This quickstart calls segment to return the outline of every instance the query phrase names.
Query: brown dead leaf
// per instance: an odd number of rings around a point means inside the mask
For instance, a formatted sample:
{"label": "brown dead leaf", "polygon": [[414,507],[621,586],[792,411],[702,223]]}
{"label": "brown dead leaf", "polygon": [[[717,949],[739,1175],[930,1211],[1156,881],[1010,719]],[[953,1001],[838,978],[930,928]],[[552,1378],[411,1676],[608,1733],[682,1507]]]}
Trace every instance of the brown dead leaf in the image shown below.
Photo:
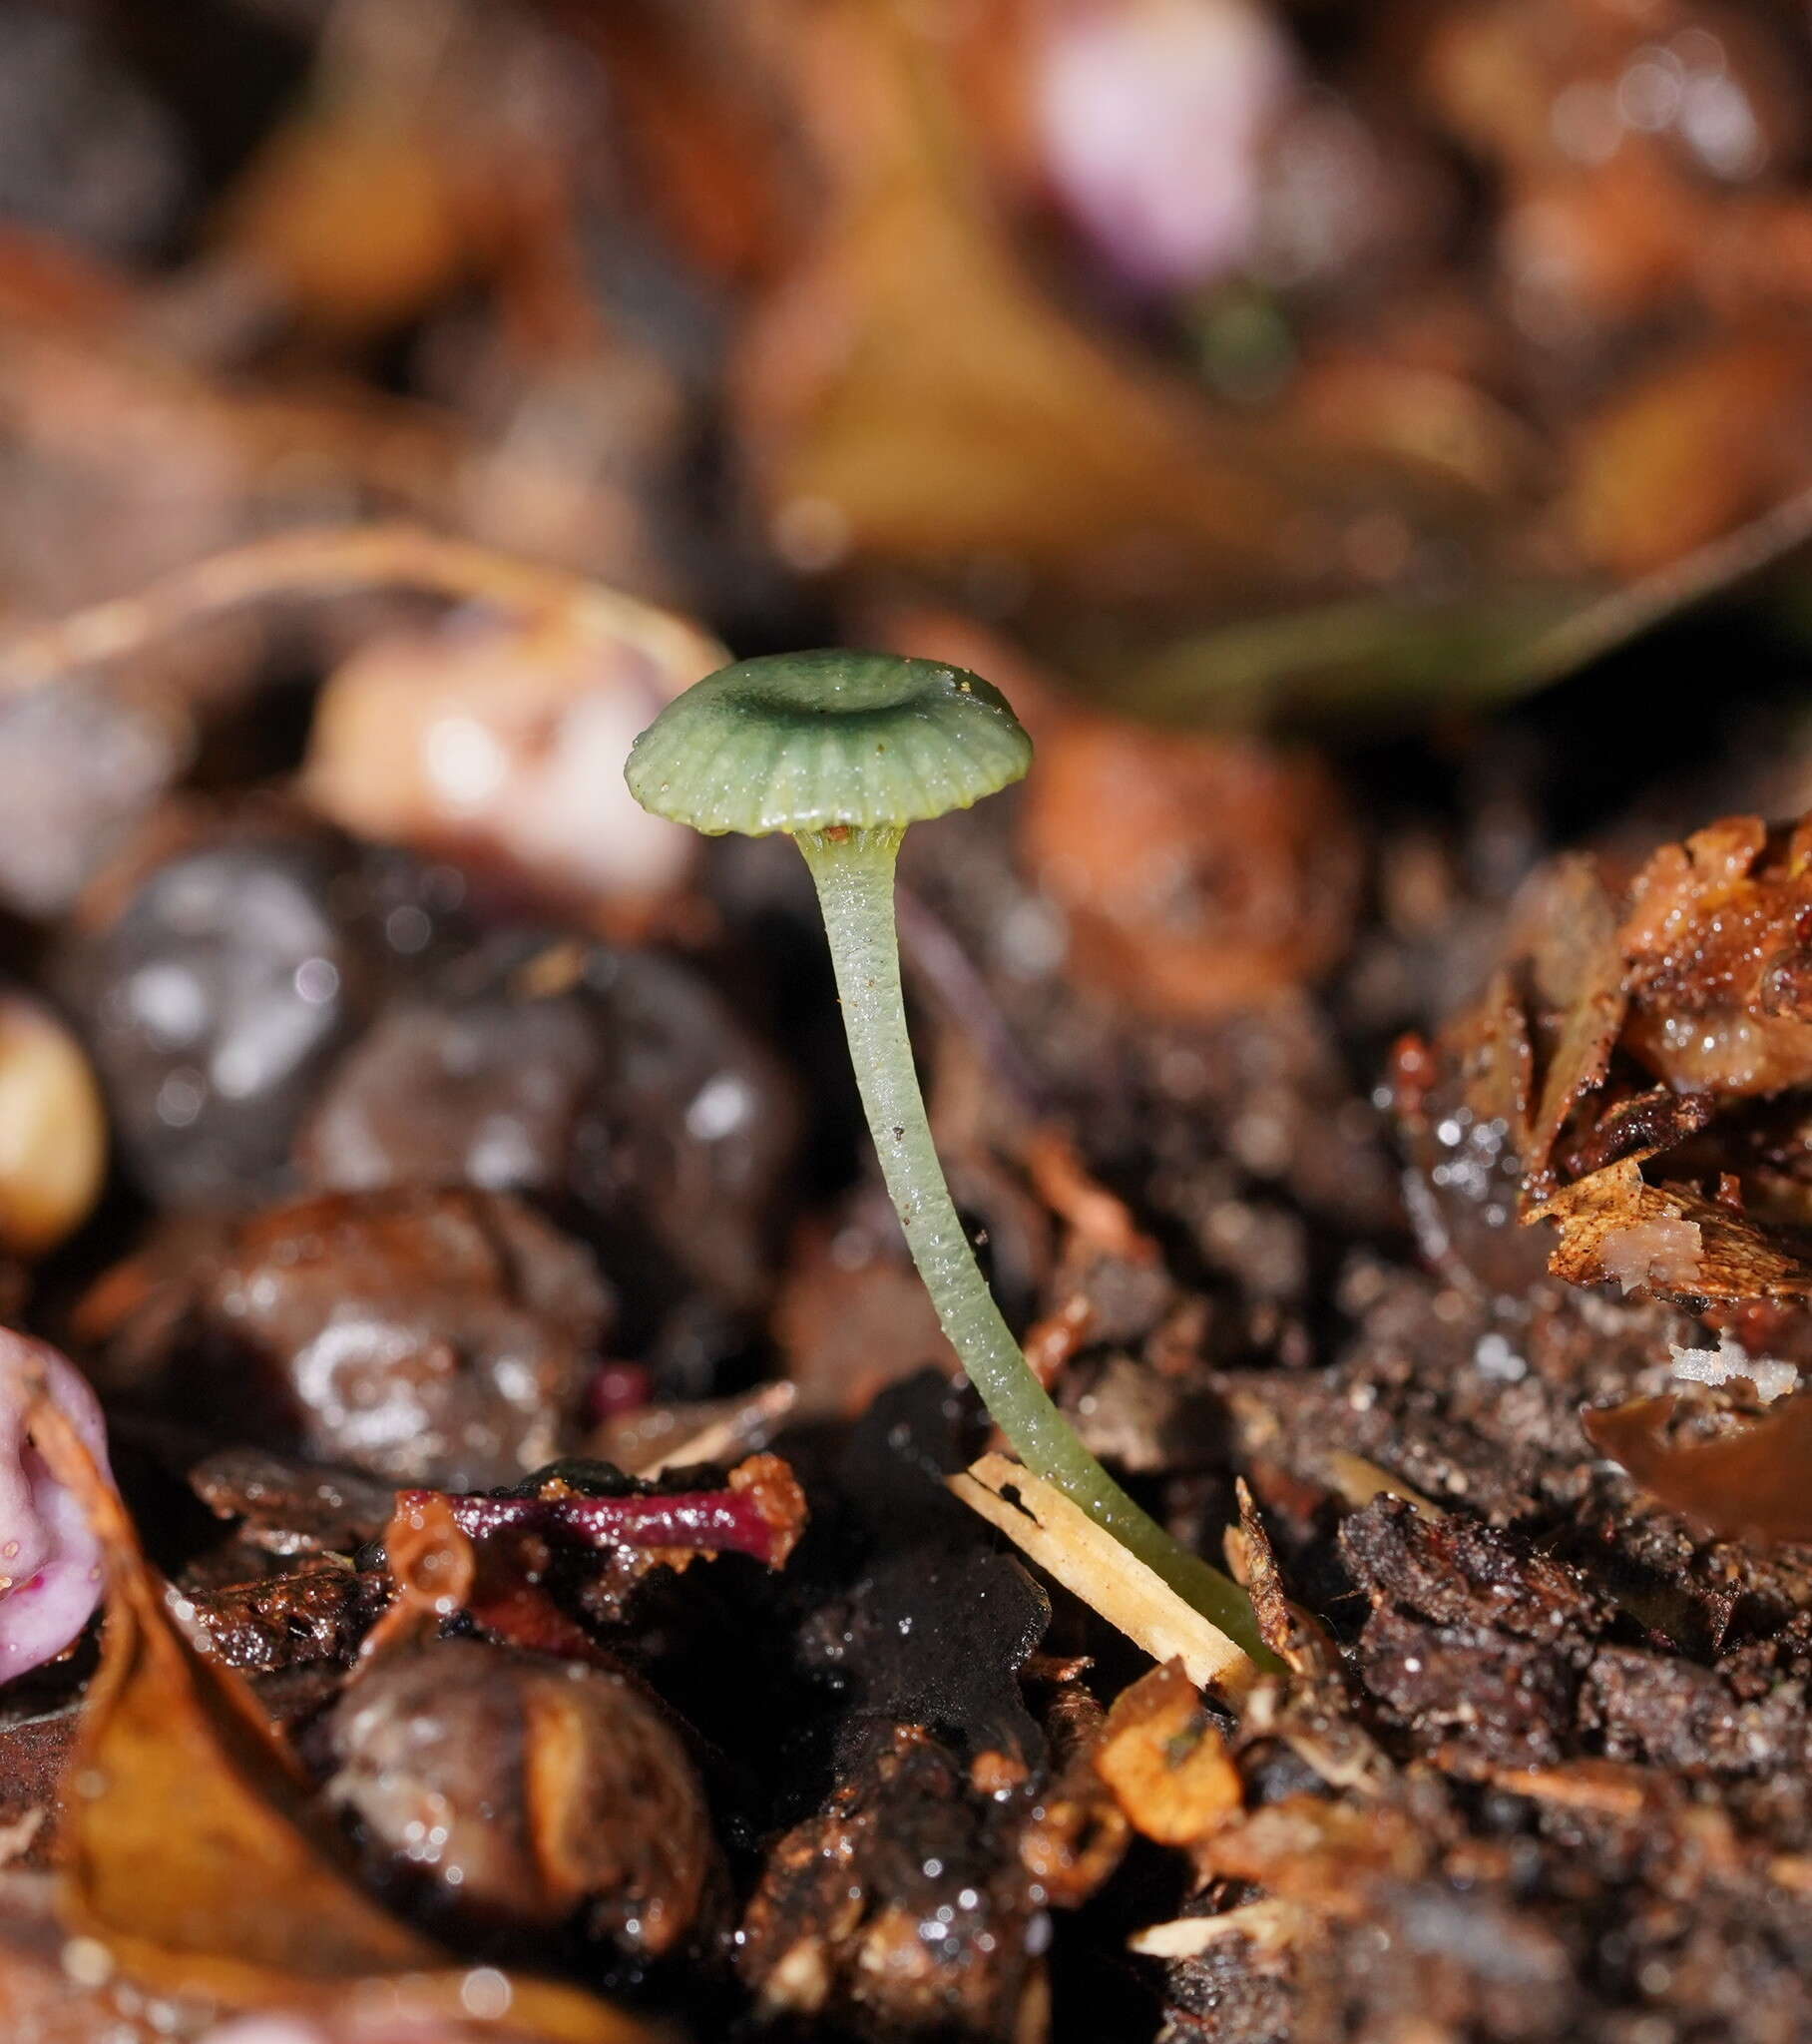
{"label": "brown dead leaf", "polygon": [[1581,437],[1566,515],[1584,557],[1621,576],[1635,576],[1675,560],[1761,510],[1803,483],[1806,436],[1812,429],[1812,354],[1803,326],[1790,330],[1740,332],[1698,343],[1654,368],[1616,399],[1592,413]]}
{"label": "brown dead leaf", "polygon": [[1516,1295],[1539,1277],[1544,1260],[1538,1244],[1518,1231],[1515,1221],[1525,1182],[1522,1157],[1534,1096],[1535,1058],[1520,972],[1507,965],[1495,971],[1480,998],[1450,1022],[1432,1047],[1412,1033],[1398,1042],[1391,1063],[1391,1092],[1406,1169],[1404,1189],[1423,1257],[1455,1281]]}
{"label": "brown dead leaf", "polygon": [[1327,1675],[1340,1667],[1339,1651],[1330,1636],[1308,1612],[1290,1603],[1271,1540],[1246,1480],[1241,1476],[1234,1484],[1240,1524],[1225,1531],[1224,1542],[1229,1570],[1252,1602],[1256,1624],[1266,1647],[1292,1672],[1311,1681]]}
{"label": "brown dead leaf", "polygon": [[[449,165],[426,125],[413,132],[392,98],[369,89],[356,100],[316,98],[274,133],[242,175],[219,224],[228,257],[277,289],[283,305],[335,338],[361,336],[407,319],[463,280],[472,256]],[[355,210],[363,226],[359,235],[346,235],[342,223]]]}
{"label": "brown dead leaf", "polygon": [[1509,972],[1501,968],[1493,977],[1468,1024],[1462,1024],[1461,1072],[1466,1106],[1479,1122],[1501,1122],[1513,1136],[1525,1130],[1531,1115],[1534,1061],[1528,1018]]}
{"label": "brown dead leaf", "polygon": [[1343,1678],[1344,1666],[1340,1646],[1313,1615],[1288,1601],[1272,1544],[1244,1477],[1235,1482],[1241,1522],[1225,1532],[1228,1568],[1251,1599],[1263,1641],[1297,1680],[1262,1693],[1241,1727],[1247,1735],[1278,1739],[1331,1787],[1358,1789],[1369,1796],[1381,1793],[1391,1766],[1352,1712]]}
{"label": "brown dead leaf", "polygon": [[[230,2007],[286,2007],[332,2015],[375,2001],[422,2022],[474,2020],[460,1993],[466,1971],[360,1891],[336,1835],[310,1802],[308,1782],[239,1677],[200,1655],[185,1637],[118,1497],[57,1409],[45,1400],[34,1414],[34,1437],[56,1476],[84,1502],[108,1553],[107,1615],[100,1665],[91,1683],[67,1775],[56,1907],[66,1931],[98,1940],[127,1975],[157,1993],[210,1998]],[[500,2028],[535,2032],[556,2044],[655,2044],[658,2031],[576,1989],[515,1977]]]}
{"label": "brown dead leaf", "polygon": [[1812,1295],[1812,1199],[1789,1161],[1800,1151],[1791,1100],[1812,1078],[1812,817],[1770,829],[1756,816],[1735,815],[1658,848],[1625,885],[1597,859],[1574,853],[1557,860],[1524,891],[1510,918],[1500,964],[1484,996],[1445,1027],[1432,1052],[1408,1038],[1398,1053],[1395,1084],[1398,1120],[1412,1169],[1408,1187],[1425,1251],[1439,1260],[1451,1249],[1469,1274],[1496,1282],[1506,1214],[1556,1225],[1550,1273],[1580,1285],[1610,1281],[1694,1306],[1802,1302]]}
{"label": "brown dead leaf", "polygon": [[1770,1543],[1812,1541],[1812,1488],[1806,1474],[1812,1463],[1812,1395],[1784,1399],[1761,1418],[1704,1440],[1672,1442],[1664,1429],[1678,1402],[1670,1395],[1583,1413],[1584,1430],[1599,1451],[1619,1463],[1639,1486],[1663,1505],[1722,1537]]}
{"label": "brown dead leaf", "polygon": [[[432,405],[339,383],[232,384],[211,380],[175,354],[160,352],[118,320],[97,333],[91,320],[53,317],[41,305],[0,322],[0,431],[31,548],[15,537],[6,558],[10,586],[40,616],[131,587],[259,532],[294,526],[329,503],[363,514],[407,516],[597,570],[648,593],[674,586],[650,548],[640,510],[625,491],[594,472],[580,502],[553,456],[528,444],[489,445]],[[176,680],[185,696],[203,693],[191,674]]]}
{"label": "brown dead leaf", "polygon": [[1560,1233],[1549,1263],[1554,1275],[1582,1286],[1615,1280],[1628,1292],[1642,1286],[1654,1296],[1694,1306],[1702,1302],[1729,1303],[1753,1299],[1802,1302],[1812,1299],[1812,1245],[1797,1231],[1765,1227],[1739,1209],[1705,1199],[1681,1185],[1647,1185],[1636,1157],[1620,1160],[1564,1189],[1532,1212],[1531,1221],[1552,1221]]}
{"label": "brown dead leaf", "polygon": [[805,166],[798,161],[797,136],[787,132],[776,77],[780,23],[768,0],[697,0],[677,9],[658,0],[616,0],[607,8],[582,0],[554,0],[550,8],[575,35],[599,47],[610,69],[612,116],[638,174],[638,192],[665,233],[708,277],[727,284],[768,277],[797,244],[806,207]]}
{"label": "brown dead leaf", "polygon": [[796,93],[831,196],[818,238],[742,337],[739,416],[781,552],[818,569],[853,557],[969,574],[985,562],[1086,605],[1153,595],[1243,607],[1325,585],[1341,575],[1339,529],[1365,505],[1400,504],[1416,518],[1438,497],[1451,520],[1472,494],[1390,455],[1355,454],[1261,420],[1218,412],[1193,392],[1066,315],[1030,278],[994,215],[951,97],[948,58],[920,12],[897,0],[830,0],[809,10],[810,31],[796,35]]}
{"label": "brown dead leaf", "polygon": [[1537,916],[1538,933],[1530,962],[1537,998],[1564,1017],[1545,1064],[1540,1092],[1523,1149],[1528,1180],[1545,1182],[1549,1160],[1564,1125],[1580,1101],[1602,1084],[1626,1008],[1622,960],[1613,905],[1592,859],[1578,853],[1561,858],[1551,870]]}
{"label": "brown dead leaf", "polygon": [[1569,1180],[1585,1177],[1623,1157],[1651,1157],[1676,1146],[1706,1127],[1715,1118],[1716,1106],[1710,1095],[1694,1093],[1680,1094],[1663,1085],[1631,1093],[1618,1088],[1610,1089],[1595,1122],[1556,1160],[1559,1169]]}
{"label": "brown dead leaf", "polygon": [[1710,1092],[1721,1100],[1772,1094],[1812,1080],[1812,956],[1802,936],[1812,911],[1812,827],[1769,830],[1754,816],[1732,816],[1657,850],[1635,878],[1618,937],[1625,959],[1632,1008],[1622,1041],[1639,1061],[1678,1092]]}

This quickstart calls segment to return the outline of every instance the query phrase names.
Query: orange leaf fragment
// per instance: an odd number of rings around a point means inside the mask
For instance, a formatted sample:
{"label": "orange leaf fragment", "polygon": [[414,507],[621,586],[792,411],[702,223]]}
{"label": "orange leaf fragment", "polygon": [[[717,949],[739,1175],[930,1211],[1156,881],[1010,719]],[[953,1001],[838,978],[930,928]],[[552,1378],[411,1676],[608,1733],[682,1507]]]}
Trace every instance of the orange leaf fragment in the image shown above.
{"label": "orange leaf fragment", "polygon": [[1806,1481],[1812,1462],[1812,1395],[1784,1399],[1764,1417],[1705,1440],[1674,1443],[1664,1431],[1677,1401],[1667,1395],[1584,1413],[1582,1424],[1595,1448],[1620,1464],[1637,1484],[1663,1506],[1724,1537],[1770,1543],[1812,1541],[1812,1485]]}
{"label": "orange leaf fragment", "polygon": [[1202,1710],[1199,1693],[1174,1658],[1141,1677],[1121,1694],[1110,1711],[1094,1767],[1131,1822],[1143,1834],[1165,1845],[1186,1845],[1209,1833],[1241,1806],[1243,1791],[1240,1776],[1218,1731]]}

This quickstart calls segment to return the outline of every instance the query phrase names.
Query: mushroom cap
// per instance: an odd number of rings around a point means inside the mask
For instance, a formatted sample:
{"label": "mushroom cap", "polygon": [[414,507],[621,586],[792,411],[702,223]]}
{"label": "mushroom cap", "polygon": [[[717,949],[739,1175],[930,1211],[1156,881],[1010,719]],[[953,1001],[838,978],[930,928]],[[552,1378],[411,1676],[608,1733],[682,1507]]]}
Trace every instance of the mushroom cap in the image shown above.
{"label": "mushroom cap", "polygon": [[630,790],[650,810],[710,834],[808,833],[837,826],[895,829],[966,806],[1024,776],[1031,760],[1031,742],[1001,693],[982,678],[939,662],[831,649],[751,659],[710,674],[678,697],[636,741],[625,769]]}

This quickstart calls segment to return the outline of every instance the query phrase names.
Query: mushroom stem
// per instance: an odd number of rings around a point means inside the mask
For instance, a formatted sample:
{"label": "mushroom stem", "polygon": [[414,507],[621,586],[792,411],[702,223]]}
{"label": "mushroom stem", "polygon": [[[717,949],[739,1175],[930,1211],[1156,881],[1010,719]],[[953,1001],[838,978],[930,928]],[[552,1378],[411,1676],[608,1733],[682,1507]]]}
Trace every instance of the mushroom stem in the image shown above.
{"label": "mushroom stem", "polygon": [[1040,1383],[994,1301],[949,1195],[919,1088],[903,1004],[894,899],[899,830],[847,828],[797,835],[819,898],[857,1083],[889,1196],[945,1332],[997,1425],[1027,1468],[1069,1495],[1094,1520],[1264,1667],[1275,1663],[1257,1633],[1249,1601],[1230,1579],[1182,1546],[1126,1494],[1090,1453]]}

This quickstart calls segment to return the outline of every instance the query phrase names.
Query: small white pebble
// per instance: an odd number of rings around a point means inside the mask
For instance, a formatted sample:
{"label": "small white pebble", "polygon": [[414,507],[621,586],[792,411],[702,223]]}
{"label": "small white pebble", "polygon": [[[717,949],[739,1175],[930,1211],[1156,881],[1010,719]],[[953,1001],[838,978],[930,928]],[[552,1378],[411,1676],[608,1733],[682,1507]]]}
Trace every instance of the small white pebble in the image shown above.
{"label": "small white pebble", "polygon": [[1484,1376],[1505,1382],[1520,1381],[1528,1372],[1528,1361],[1515,1350],[1505,1335],[1494,1330],[1481,1336],[1475,1346],[1474,1364]]}
{"label": "small white pebble", "polygon": [[495,2021],[507,2014],[514,1996],[509,1978],[496,1968],[482,1967],[468,1972],[462,1980],[460,1988],[461,2004],[468,2014],[481,2021]]}
{"label": "small white pebble", "polygon": [[68,1940],[62,1948],[61,1961],[64,1974],[76,1985],[93,1990],[103,1987],[112,1976],[114,1969],[113,1957],[105,1945],[93,1937],[79,1936]]}

